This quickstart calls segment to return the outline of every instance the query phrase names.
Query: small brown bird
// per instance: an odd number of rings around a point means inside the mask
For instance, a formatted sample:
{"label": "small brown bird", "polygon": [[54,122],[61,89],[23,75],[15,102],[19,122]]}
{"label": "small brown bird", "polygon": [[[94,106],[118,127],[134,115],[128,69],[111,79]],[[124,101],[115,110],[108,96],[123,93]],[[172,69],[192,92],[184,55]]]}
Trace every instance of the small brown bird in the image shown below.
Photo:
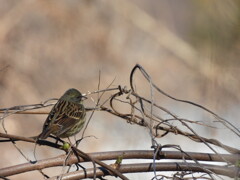
{"label": "small brown bird", "polygon": [[74,135],[80,132],[84,125],[86,118],[86,113],[85,109],[83,105],[83,100],[84,98],[81,93],[77,90],[72,88],[72,89],[67,90],[54,106],[50,112],[44,124],[42,132],[38,137],[38,139],[45,139],[51,134],[55,135],[56,137],[63,138],[69,137]]}

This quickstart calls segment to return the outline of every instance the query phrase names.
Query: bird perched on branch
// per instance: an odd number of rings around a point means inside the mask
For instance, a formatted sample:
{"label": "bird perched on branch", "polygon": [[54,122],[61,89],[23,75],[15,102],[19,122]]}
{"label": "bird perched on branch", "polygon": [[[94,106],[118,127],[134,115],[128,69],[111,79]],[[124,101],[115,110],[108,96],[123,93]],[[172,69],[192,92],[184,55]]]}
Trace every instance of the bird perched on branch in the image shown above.
{"label": "bird perched on branch", "polygon": [[45,139],[51,134],[52,134],[59,138],[64,138],[72,136],[80,132],[84,125],[85,121],[86,112],[84,107],[83,104],[83,100],[84,98],[81,93],[77,90],[72,88],[72,89],[67,90],[54,106],[50,112],[44,124],[42,132],[38,137],[38,139]]}

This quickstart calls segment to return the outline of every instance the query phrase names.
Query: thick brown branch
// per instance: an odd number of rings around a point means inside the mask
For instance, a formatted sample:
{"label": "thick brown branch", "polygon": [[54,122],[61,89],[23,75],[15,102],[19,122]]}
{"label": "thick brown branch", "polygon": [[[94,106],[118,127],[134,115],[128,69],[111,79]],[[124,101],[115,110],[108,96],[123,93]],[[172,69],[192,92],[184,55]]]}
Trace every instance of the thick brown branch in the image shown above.
{"label": "thick brown branch", "polygon": [[[154,168],[152,163],[141,163],[137,164],[121,164],[118,170],[122,173],[152,172],[155,168],[155,171],[182,171],[187,172],[185,171],[196,172],[200,172],[209,174],[211,172],[220,175],[227,176],[232,178],[236,177],[240,177],[239,171],[238,168],[229,167],[212,165],[205,164],[201,164],[201,167],[193,163],[156,163]],[[65,174],[60,178],[63,180],[71,180],[87,178],[92,178],[94,174],[94,172],[92,168],[90,169],[82,170],[69,173]],[[98,168],[96,172],[96,176],[99,177],[107,175],[109,175],[109,173],[106,169]],[[56,176],[49,179],[50,180],[54,180],[58,179],[58,176]]]}
{"label": "thick brown branch", "polygon": [[[160,160],[163,159],[182,160],[180,159],[189,160],[194,159],[200,161],[224,162],[223,159],[234,164],[239,160],[240,160],[240,155],[235,155],[221,154],[221,157],[215,154],[201,153],[194,153],[190,152],[184,153],[173,151],[161,151],[156,158]],[[62,166],[63,162],[65,162],[66,158],[66,155],[63,155],[43,160],[39,160],[38,162],[34,164],[30,163],[26,163],[0,169],[0,175],[5,176],[9,176],[35,170],[40,170],[46,168],[57,166]],[[153,157],[153,151],[140,150],[136,151],[118,151],[104,152],[92,153],[88,153],[89,156],[95,159],[102,160],[115,160],[119,157],[121,156],[123,157],[123,161],[126,159],[152,159]],[[74,164],[80,162],[88,162],[91,160],[87,159],[79,158],[79,162],[75,155],[73,155],[68,158],[68,160],[65,165],[69,165]]]}
{"label": "thick brown branch", "polygon": [[78,153],[76,154],[80,155],[78,156],[81,157],[86,160],[88,160],[94,163],[96,163],[104,168],[112,174],[119,177],[123,180],[128,180],[128,178],[126,177],[116,169],[114,169],[114,168],[95,158],[94,158],[91,156],[83,152],[78,149],[74,148],[74,151]]}

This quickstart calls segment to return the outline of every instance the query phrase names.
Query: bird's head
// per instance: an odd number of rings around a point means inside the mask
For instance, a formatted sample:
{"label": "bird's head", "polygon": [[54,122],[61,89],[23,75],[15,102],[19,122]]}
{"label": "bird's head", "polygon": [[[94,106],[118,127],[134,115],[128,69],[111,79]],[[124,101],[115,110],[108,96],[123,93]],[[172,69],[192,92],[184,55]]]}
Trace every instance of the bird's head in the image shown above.
{"label": "bird's head", "polygon": [[72,88],[68,90],[67,90],[61,98],[62,99],[68,101],[70,101],[76,103],[81,103],[85,97],[83,96],[82,95],[77,89]]}

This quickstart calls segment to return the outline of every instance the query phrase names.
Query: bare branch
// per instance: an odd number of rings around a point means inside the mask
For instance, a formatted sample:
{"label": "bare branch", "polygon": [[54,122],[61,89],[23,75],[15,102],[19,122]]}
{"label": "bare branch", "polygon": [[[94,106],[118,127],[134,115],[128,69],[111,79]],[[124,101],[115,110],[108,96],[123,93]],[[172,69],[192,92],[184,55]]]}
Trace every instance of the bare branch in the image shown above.
{"label": "bare branch", "polygon": [[[188,172],[188,171],[192,172],[205,173],[209,173],[206,169],[211,171],[215,173],[216,174],[226,176],[233,178],[235,177],[239,177],[239,173],[237,168],[221,166],[212,165],[206,164],[202,164],[203,167],[200,167],[195,164],[191,163],[185,164],[187,163],[156,163],[155,166],[155,170],[158,171],[177,171]],[[140,164],[123,164],[119,167],[118,171],[122,173],[131,173],[150,172],[154,171],[152,163],[142,163]],[[88,178],[92,178],[94,174],[93,169],[85,169],[87,170],[82,170],[69,173],[68,173],[63,176],[62,175],[62,180],[71,180]],[[109,175],[112,175],[105,169],[101,168],[97,168],[96,175],[98,177]],[[50,180],[57,180],[59,176],[56,176],[49,179]]]}
{"label": "bare branch", "polygon": [[[174,151],[159,151],[156,157],[159,160],[167,159],[178,160],[190,160],[195,159],[199,161],[224,162],[223,158],[229,162],[233,164],[240,160],[240,155],[221,154],[221,157],[215,154],[187,152],[185,153]],[[66,158],[66,154],[44,160],[40,160],[35,163],[26,163],[0,169],[0,174],[3,176],[8,176],[35,170],[40,170],[46,168],[57,166],[62,166],[62,165]],[[123,160],[130,159],[152,159],[154,151],[146,150],[135,150],[129,151],[114,151],[106,152],[90,153],[86,154],[93,159],[104,160],[111,160],[116,159],[120,156],[123,156]],[[71,155],[67,160],[66,165],[71,165],[77,163],[87,162],[92,161],[88,158],[84,157],[77,158],[75,155]]]}

